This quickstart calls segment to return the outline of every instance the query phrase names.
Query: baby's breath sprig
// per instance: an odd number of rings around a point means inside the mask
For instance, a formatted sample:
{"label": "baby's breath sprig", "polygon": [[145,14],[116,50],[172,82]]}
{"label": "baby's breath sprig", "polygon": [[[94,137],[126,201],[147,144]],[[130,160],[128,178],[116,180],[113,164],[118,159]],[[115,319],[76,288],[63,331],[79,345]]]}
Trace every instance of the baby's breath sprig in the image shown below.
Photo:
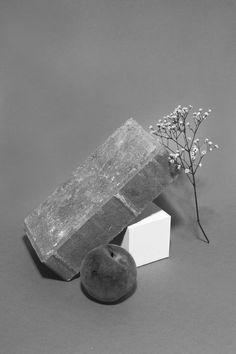
{"label": "baby's breath sprig", "polygon": [[197,112],[193,112],[190,121],[188,117],[193,107],[190,105],[187,107],[182,107],[180,104],[172,113],[158,120],[154,129],[153,125],[149,127],[152,134],[161,138],[162,143],[167,149],[169,153],[169,163],[177,170],[183,169],[193,187],[194,193],[195,203],[197,222],[205,238],[205,242],[209,243],[209,240],[201,224],[200,220],[197,193],[196,178],[195,176],[198,169],[202,167],[202,162],[206,155],[219,147],[218,145],[213,143],[210,139],[206,138],[203,141],[196,137],[197,133],[202,122],[208,119],[211,112],[210,108],[206,113],[200,108]]}

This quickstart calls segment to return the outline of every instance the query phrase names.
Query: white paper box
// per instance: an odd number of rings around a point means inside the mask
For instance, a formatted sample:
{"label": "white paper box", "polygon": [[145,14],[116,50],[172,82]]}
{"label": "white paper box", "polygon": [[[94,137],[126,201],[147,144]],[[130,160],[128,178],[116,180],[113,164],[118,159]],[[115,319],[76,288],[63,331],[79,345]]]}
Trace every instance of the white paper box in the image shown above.
{"label": "white paper box", "polygon": [[127,250],[133,257],[136,263],[137,267],[159,260],[165,258],[169,257],[170,237],[171,217],[165,211],[161,210],[153,214],[132,225],[128,226],[124,237],[121,246]]}

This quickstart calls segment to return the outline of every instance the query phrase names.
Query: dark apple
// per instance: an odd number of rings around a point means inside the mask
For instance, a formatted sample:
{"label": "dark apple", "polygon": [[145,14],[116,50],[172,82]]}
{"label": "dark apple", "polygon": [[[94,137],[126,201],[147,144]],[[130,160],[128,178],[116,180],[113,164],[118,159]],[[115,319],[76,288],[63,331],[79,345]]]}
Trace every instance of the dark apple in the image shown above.
{"label": "dark apple", "polygon": [[81,264],[80,274],[82,290],[92,299],[103,303],[112,303],[119,302],[127,298],[135,291],[137,274],[135,261],[128,251],[121,247],[113,244],[109,244],[105,245],[102,245],[91,250],[84,258]]}

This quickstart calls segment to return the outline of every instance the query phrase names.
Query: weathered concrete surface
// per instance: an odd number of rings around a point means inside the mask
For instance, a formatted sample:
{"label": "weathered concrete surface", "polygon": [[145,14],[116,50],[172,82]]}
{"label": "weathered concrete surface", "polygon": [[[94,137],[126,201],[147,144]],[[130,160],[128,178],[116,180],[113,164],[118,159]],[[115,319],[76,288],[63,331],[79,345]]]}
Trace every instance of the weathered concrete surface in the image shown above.
{"label": "weathered concrete surface", "polygon": [[144,209],[148,202],[157,197],[168,184],[172,182],[167,156],[168,154],[158,139],[153,137],[140,126],[132,117],[123,126],[118,129],[86,160],[84,164],[75,170],[67,181],[59,186],[46,200],[25,219],[25,227],[26,233],[41,261],[45,263],[64,279],[69,280],[79,273],[81,260],[89,250],[101,244],[108,243],[138,215]]}

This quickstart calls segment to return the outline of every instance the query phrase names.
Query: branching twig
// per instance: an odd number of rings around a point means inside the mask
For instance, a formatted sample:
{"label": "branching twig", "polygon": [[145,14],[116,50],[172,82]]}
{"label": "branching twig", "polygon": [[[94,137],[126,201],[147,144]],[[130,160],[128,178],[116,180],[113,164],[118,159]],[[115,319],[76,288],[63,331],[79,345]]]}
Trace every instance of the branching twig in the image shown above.
{"label": "branching twig", "polygon": [[[196,135],[201,124],[201,123],[207,119],[211,111],[209,108],[208,112],[204,112],[200,109],[192,114],[193,124],[186,120],[192,107],[193,106],[184,107],[178,106],[174,111],[174,112],[160,119],[156,125],[156,129],[150,126],[151,133],[161,138],[162,143],[169,152],[169,164],[174,165],[177,170],[183,169],[193,187],[195,202],[196,216],[197,222],[205,238],[205,242],[209,243],[209,240],[200,222],[196,180],[195,176],[198,168],[202,166],[202,160],[208,152],[210,152],[214,149],[220,148],[217,144],[213,144],[208,138],[205,138],[204,142],[200,144],[199,139],[196,139]],[[205,148],[201,147],[205,146]]]}

